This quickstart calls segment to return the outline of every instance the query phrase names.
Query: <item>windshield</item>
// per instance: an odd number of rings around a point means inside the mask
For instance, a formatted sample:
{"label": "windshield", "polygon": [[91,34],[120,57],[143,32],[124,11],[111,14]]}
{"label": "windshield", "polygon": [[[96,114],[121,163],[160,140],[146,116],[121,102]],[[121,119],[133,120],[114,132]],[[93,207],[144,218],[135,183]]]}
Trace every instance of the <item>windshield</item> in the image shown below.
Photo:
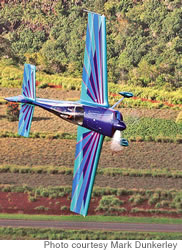
{"label": "windshield", "polygon": [[118,111],[116,111],[115,115],[116,113],[116,119],[120,121],[124,120],[123,119],[123,118],[120,112]]}
{"label": "windshield", "polygon": [[84,108],[81,106],[73,106],[69,105],[71,106],[61,106],[53,107],[55,108],[53,109],[57,111],[59,116],[62,118],[67,120],[73,123],[75,123],[81,125],[83,124],[84,114]]}

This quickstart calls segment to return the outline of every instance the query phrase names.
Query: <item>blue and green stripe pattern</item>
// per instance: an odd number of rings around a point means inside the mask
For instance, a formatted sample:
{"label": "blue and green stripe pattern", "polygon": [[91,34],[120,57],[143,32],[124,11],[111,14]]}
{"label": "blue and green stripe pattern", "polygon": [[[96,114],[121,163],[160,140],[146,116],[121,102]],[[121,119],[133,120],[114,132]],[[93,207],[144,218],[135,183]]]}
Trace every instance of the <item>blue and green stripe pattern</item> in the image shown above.
{"label": "blue and green stripe pattern", "polygon": [[79,126],[78,127],[77,136],[77,140],[75,158],[74,172],[72,186],[72,193],[71,206],[70,210],[81,215],[86,216],[87,214],[94,182],[96,172],[100,155],[101,150],[104,136],[98,133]]}
{"label": "blue and green stripe pattern", "polygon": [[106,21],[105,17],[98,14],[92,13],[88,13],[88,20],[86,38],[86,42],[84,58],[82,81],[81,102],[83,103],[98,104],[102,106],[108,107],[108,99],[107,76],[107,63],[106,40]]}

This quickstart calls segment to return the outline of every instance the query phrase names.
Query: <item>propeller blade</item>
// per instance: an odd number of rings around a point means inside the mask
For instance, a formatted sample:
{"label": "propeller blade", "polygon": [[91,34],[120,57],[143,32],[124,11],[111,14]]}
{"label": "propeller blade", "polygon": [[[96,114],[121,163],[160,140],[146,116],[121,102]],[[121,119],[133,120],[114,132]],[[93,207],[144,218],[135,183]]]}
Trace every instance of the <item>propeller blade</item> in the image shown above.
{"label": "propeller blade", "polygon": [[112,138],[111,145],[111,150],[113,151],[117,151],[117,152],[122,150],[122,148],[120,144],[121,138],[121,131],[117,130],[116,130]]}

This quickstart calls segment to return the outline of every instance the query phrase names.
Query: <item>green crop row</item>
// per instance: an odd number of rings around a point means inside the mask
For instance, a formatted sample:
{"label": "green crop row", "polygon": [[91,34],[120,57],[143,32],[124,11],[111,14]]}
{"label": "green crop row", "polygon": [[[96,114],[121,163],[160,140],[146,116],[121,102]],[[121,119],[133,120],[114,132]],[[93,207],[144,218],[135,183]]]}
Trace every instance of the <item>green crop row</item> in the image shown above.
{"label": "green crop row", "polygon": [[0,173],[18,173],[23,174],[27,173],[44,174],[62,174],[69,175],[73,173],[73,169],[72,168],[64,167],[46,166],[36,166],[32,167],[26,166],[8,165],[3,165],[5,166],[0,166]]}
{"label": "green crop row", "polygon": [[[123,169],[117,168],[101,168],[97,170],[97,174],[105,176],[120,176],[141,177],[153,177],[158,178],[156,177],[171,178],[182,178],[182,173],[181,171],[172,169],[173,170],[165,169],[157,169],[153,168],[147,169],[129,169],[121,168]],[[0,173],[16,173],[23,174],[27,173],[44,174],[55,174],[72,175],[73,173],[73,168],[66,167],[62,166],[57,167],[55,166],[28,166],[8,165],[0,165]]]}
{"label": "green crop row", "polygon": [[[153,129],[151,125],[150,129],[142,130],[142,125],[141,125],[137,127],[136,126],[136,130],[132,129],[128,125],[128,130],[123,133],[125,137],[126,138],[131,142],[143,142],[143,141],[147,142],[151,142],[172,143],[176,143],[181,144],[182,142],[182,136],[181,132],[178,133],[179,130],[174,130],[171,134],[167,132],[169,136],[165,136],[165,131],[168,131],[168,129],[164,127],[163,131],[162,129],[158,131],[154,128]],[[29,137],[35,139],[39,138],[44,139],[76,139],[76,134],[67,133],[63,132],[64,133],[53,133],[33,132],[35,133],[30,133]],[[0,138],[20,138],[21,136],[16,133],[9,131],[0,131]],[[111,139],[107,137],[106,136],[106,141],[110,141]],[[150,135],[150,131],[152,131],[152,128],[154,133]],[[179,127],[181,126],[180,124]]]}
{"label": "green crop row", "polygon": [[[26,185],[21,186],[5,185],[1,185],[0,188],[1,191],[4,192],[9,192],[22,193],[26,193],[30,196],[28,198],[30,202],[36,201],[37,197],[47,197],[52,198],[63,197],[68,195],[71,194],[71,187],[65,187],[67,186],[61,187],[46,187],[48,188],[42,187],[34,188],[26,186]],[[32,198],[33,196],[34,200]]]}
{"label": "green crop row", "polygon": [[[93,194],[92,192],[93,197],[100,197],[106,195],[117,195],[115,196],[131,195],[138,194],[149,197],[154,194],[159,194],[160,197],[169,197],[167,196],[174,197],[174,196],[179,198],[177,199],[181,199],[182,193],[181,191],[173,190],[174,189],[165,191],[160,189],[153,190],[135,189],[130,189],[130,190],[123,188],[112,188],[108,187],[104,188],[100,187],[94,187],[93,190]],[[67,195],[71,194],[71,186],[59,186],[39,187],[35,188],[27,186],[27,185],[20,186],[8,185],[1,184],[0,187],[0,191],[5,192],[15,192],[26,193],[30,193],[43,196],[44,197],[49,197],[49,195],[56,194],[62,194]]]}
{"label": "green crop row", "polygon": [[154,214],[158,215],[160,214],[165,215],[163,214],[167,215],[171,215],[180,214],[182,213],[182,210],[172,210],[156,209],[148,209],[136,208],[132,208],[131,211],[131,213],[149,213],[153,215]]}
{"label": "green crop row", "polygon": [[[35,139],[35,138],[48,139],[76,139],[76,134],[72,134],[64,132],[62,133],[51,133],[37,132],[33,132],[35,133],[30,133],[29,137]],[[21,136],[16,133],[9,131],[0,131],[0,138],[20,138]]]}
{"label": "green crop row", "polygon": [[87,230],[65,230],[49,228],[45,229],[37,228],[26,228],[0,227],[0,240],[37,240],[134,240],[132,239],[139,240],[181,240],[182,238],[181,233],[167,233],[145,232],[134,232],[112,231],[113,232],[101,230],[103,231],[91,230],[93,231]]}

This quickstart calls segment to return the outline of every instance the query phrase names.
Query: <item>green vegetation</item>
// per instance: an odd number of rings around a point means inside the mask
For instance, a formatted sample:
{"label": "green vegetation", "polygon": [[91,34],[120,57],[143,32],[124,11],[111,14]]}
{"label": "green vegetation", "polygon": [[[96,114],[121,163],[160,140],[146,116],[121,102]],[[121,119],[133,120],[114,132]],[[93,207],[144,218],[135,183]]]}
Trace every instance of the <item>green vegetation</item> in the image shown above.
{"label": "green vegetation", "polygon": [[[173,91],[168,91],[161,89],[155,89],[151,87],[146,87],[144,88],[139,86],[129,85],[122,85],[114,84],[113,82],[109,82],[109,101],[111,105],[118,100],[118,96],[114,96],[120,91],[129,91],[133,92],[135,97],[142,98],[144,99],[135,99],[131,98],[129,99],[125,99],[122,105],[123,108],[126,104],[128,108],[129,107],[135,107],[142,106],[152,108],[168,108],[171,106],[166,106],[166,103],[176,105],[180,105],[182,102],[182,93],[181,89]],[[81,78],[70,77],[56,74],[52,75],[47,74],[42,72],[36,72],[36,79],[39,84],[38,87],[43,88],[48,87],[50,83],[50,85],[60,85],[63,89],[72,90],[81,90]],[[0,68],[0,86],[5,87],[17,87],[21,88],[22,84],[23,73],[23,69],[15,66],[4,65],[4,61],[1,61]],[[180,108],[177,106],[173,107],[176,108]]]}
{"label": "green vegetation", "polygon": [[[131,123],[128,119],[128,124],[127,129],[128,130],[124,131],[124,136],[132,140],[145,141],[168,142],[173,142],[175,141],[180,142],[180,138],[182,134],[182,125],[180,124],[176,124],[175,121],[162,119],[158,119],[149,117],[142,117],[138,122],[134,123],[135,122]],[[127,117],[126,119],[126,124],[127,122]]]}
{"label": "green vegetation", "polygon": [[166,224],[182,224],[182,219],[178,218],[173,218],[151,217],[135,217],[129,216],[131,217],[123,216],[107,216],[97,215],[91,216],[89,215],[85,217],[78,215],[68,215],[64,216],[50,215],[37,214],[39,215],[19,214],[6,214],[0,213],[0,218],[3,219],[15,219],[24,220],[22,219],[29,220],[45,220],[50,221],[48,220],[63,221],[74,221],[95,222],[105,222],[126,223],[145,223]]}
{"label": "green vegetation", "polygon": [[50,209],[44,206],[39,206],[34,208],[35,210],[44,211],[48,211]]}
{"label": "green vegetation", "polygon": [[107,21],[108,72],[109,79],[115,82],[127,83],[132,85],[145,87],[149,86],[168,89],[176,89],[180,87],[182,82],[181,67],[181,36],[180,31],[182,19],[181,18],[180,0],[168,1],[151,0],[143,1],[121,0],[123,1],[111,0],[83,1],[78,2],[69,0],[65,1],[55,1],[49,2],[33,0],[25,3],[23,2],[9,0],[1,4],[0,13],[1,56],[8,57],[15,63],[21,63],[28,62],[37,65],[38,69],[51,73],[57,72],[80,77],[82,68],[85,40],[87,17],[87,13],[83,12],[83,9],[88,9],[106,15]]}
{"label": "green vegetation", "polygon": [[[66,133],[68,132],[56,133],[39,132],[33,132],[35,133],[30,133],[29,137],[34,139],[38,138],[45,139],[76,139],[76,134]],[[8,131],[0,131],[0,138],[17,138],[22,137],[16,133],[15,133]]]}
{"label": "green vegetation", "polygon": [[138,205],[142,203],[143,203],[144,200],[146,200],[146,197],[140,194],[134,194],[136,195],[132,195],[129,200],[133,205]]}
{"label": "green vegetation", "polygon": [[47,197],[52,198],[63,197],[68,195],[71,194],[71,187],[65,187],[67,186],[61,187],[46,187],[48,188],[42,187],[34,188],[26,186],[27,185],[22,186],[4,185],[6,186],[2,185],[1,184],[0,189],[3,192],[13,192],[22,193],[26,193],[29,195],[28,199],[30,202],[35,201],[36,198],[37,200],[37,197]]}
{"label": "green vegetation", "polygon": [[99,202],[99,206],[96,209],[96,211],[105,211],[105,214],[103,215],[110,215],[110,213],[114,215],[118,213],[119,212],[121,213],[126,212],[126,209],[123,207],[120,206],[124,204],[124,201],[120,200],[120,199],[113,195],[108,195],[110,196],[102,196],[102,197]]}
{"label": "green vegetation", "polygon": [[58,240],[134,240],[132,239],[139,240],[181,240],[182,238],[182,237],[181,233],[167,233],[135,232],[129,232],[117,231],[113,232],[105,231],[101,231],[93,230],[95,231],[85,230],[69,230],[51,229],[47,229],[25,228],[16,228],[8,227],[10,228],[1,227],[0,230],[0,239],[15,240],[21,239],[22,240]]}

